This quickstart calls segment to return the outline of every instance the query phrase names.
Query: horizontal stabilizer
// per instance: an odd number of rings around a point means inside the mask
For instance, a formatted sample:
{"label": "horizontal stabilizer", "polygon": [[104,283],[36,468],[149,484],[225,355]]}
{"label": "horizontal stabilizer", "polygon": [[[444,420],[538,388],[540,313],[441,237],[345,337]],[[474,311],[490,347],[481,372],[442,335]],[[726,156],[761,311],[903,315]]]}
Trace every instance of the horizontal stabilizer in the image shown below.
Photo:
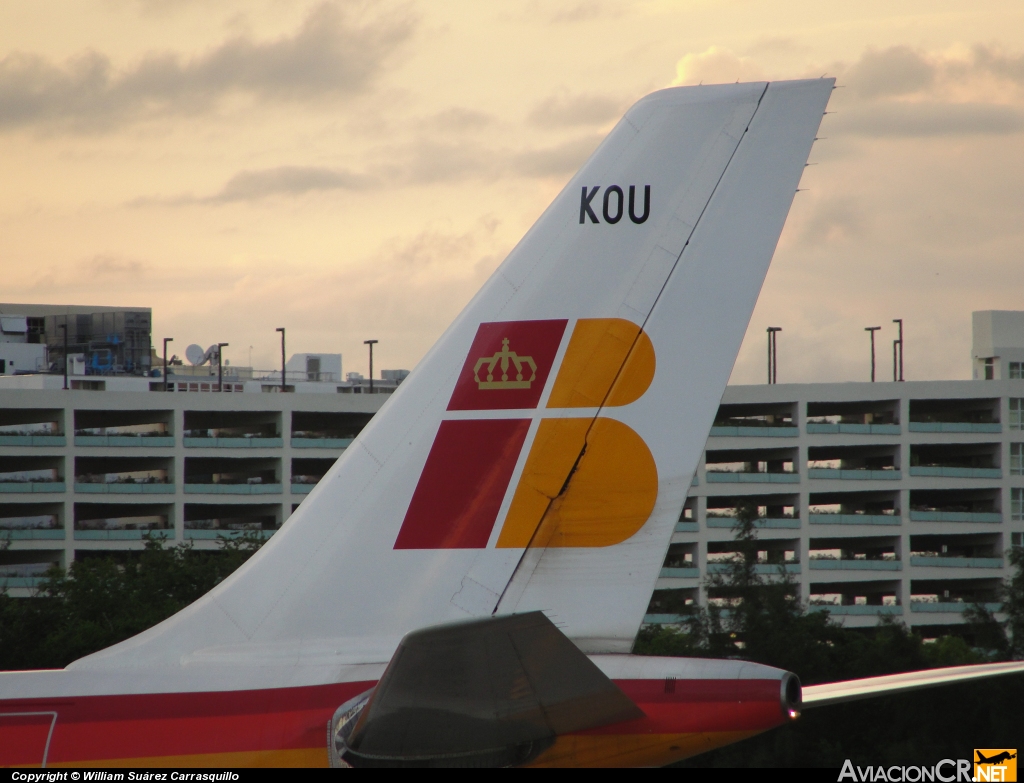
{"label": "horizontal stabilizer", "polygon": [[803,708],[807,709],[856,700],[945,685],[955,684],[1008,674],[1024,674],[1024,662],[1009,662],[952,667],[910,672],[803,687]]}
{"label": "horizontal stabilizer", "polygon": [[526,614],[447,624],[407,634],[346,737],[346,726],[337,727],[342,733],[339,757],[353,766],[502,766],[524,763],[550,745],[557,735],[644,717],[642,711],[540,611]]}

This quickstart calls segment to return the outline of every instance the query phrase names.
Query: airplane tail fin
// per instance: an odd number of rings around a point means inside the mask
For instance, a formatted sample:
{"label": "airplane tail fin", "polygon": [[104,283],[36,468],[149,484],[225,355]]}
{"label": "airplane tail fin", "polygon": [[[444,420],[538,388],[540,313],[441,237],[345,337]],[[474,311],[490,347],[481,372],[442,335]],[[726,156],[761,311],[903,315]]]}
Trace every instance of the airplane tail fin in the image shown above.
{"label": "airplane tail fin", "polygon": [[197,603],[140,636],[71,665],[76,668],[149,667],[204,660],[340,661],[354,649],[378,648],[385,662],[408,631],[453,620],[541,610],[586,652],[628,651],[640,623],[831,91],[833,79],[672,88],[649,95],[633,106],[286,524],[246,565]]}

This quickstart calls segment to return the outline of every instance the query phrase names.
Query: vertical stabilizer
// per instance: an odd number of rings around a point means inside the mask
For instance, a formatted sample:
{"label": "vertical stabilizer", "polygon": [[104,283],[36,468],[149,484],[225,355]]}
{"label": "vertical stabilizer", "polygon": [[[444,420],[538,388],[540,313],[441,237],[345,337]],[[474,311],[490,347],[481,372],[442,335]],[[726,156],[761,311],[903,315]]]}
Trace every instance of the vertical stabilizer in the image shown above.
{"label": "vertical stabilizer", "polygon": [[668,89],[651,95],[633,106],[367,427],[271,541],[239,571],[190,608],[137,637],[72,665],[80,669],[173,666],[218,650],[274,652],[275,659],[301,665],[316,650],[392,649],[408,631],[452,620],[541,610],[586,651],[627,651],[638,628],[834,82],[809,80]]}

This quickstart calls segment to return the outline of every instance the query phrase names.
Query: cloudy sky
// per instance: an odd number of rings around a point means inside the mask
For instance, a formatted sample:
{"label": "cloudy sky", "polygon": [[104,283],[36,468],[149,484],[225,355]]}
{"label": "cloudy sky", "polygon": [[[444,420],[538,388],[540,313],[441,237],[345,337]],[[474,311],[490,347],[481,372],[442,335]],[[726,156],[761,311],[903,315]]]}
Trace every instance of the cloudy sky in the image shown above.
{"label": "cloudy sky", "polygon": [[412,367],[632,102],[664,85],[834,75],[839,82],[820,133],[733,374],[733,382],[764,382],[765,326],[779,326],[779,381],[867,380],[869,369],[867,326],[881,325],[880,363],[887,373],[895,318],[905,318],[907,379],[968,378],[972,309],[1024,309],[1024,4],[1013,2],[823,2],[544,0],[453,2],[226,0],[6,0],[0,7],[0,256],[3,301],[151,306],[155,340],[171,335],[180,354],[188,343],[228,342],[231,362],[264,367],[276,366],[276,326],[287,326],[290,350],[343,352],[346,370],[366,371],[363,339],[379,338],[377,367]]}

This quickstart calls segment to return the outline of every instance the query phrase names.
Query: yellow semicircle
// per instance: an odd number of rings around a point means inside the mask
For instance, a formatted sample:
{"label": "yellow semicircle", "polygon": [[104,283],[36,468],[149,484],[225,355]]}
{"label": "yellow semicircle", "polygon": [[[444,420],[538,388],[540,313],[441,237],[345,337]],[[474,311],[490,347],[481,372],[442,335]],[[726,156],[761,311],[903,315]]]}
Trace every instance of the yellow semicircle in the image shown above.
{"label": "yellow semicircle", "polygon": [[629,404],[643,395],[653,380],[656,364],[654,347],[648,335],[636,324],[620,318],[580,319],[576,324],[547,404],[548,408],[596,407],[603,405],[618,406]]}
{"label": "yellow semicircle", "polygon": [[[643,439],[627,425],[609,418],[598,418],[592,422],[588,419],[550,419],[542,422],[530,453],[497,543],[497,547],[605,547],[627,540],[645,524],[654,508],[658,490],[658,475],[655,460]],[[586,448],[580,457],[585,437]]]}

